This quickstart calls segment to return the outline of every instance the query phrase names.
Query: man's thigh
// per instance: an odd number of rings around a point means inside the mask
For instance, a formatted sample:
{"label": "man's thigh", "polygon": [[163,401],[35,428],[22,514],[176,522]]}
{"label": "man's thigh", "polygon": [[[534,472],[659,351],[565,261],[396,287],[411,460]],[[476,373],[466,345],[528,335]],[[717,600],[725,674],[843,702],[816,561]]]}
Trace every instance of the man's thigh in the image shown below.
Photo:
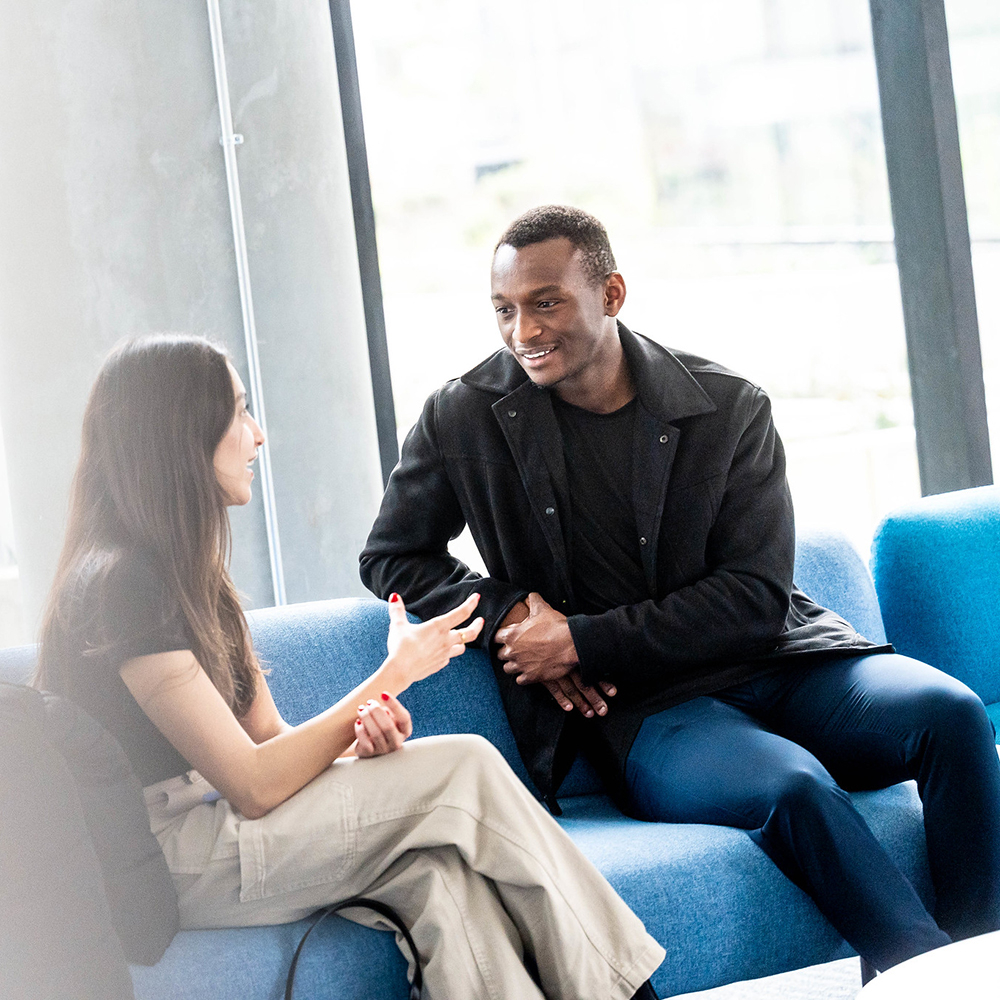
{"label": "man's thigh", "polygon": [[820,762],[803,747],[771,731],[745,711],[712,697],[700,697],[646,718],[626,761],[626,781],[632,810],[643,819],[667,822],[692,822],[755,829],[763,825],[790,779],[807,772],[826,785],[834,783]]}
{"label": "man's thigh", "polygon": [[[843,788],[850,790],[878,788],[914,777],[917,758],[931,731],[939,734],[950,726],[964,727],[969,707],[976,697],[962,682],[925,663],[899,654],[877,654],[859,658],[833,659],[759,679],[733,692],[741,697],[731,699],[771,729],[804,747],[822,762]],[[745,701],[747,691],[752,691],[752,700]]]}

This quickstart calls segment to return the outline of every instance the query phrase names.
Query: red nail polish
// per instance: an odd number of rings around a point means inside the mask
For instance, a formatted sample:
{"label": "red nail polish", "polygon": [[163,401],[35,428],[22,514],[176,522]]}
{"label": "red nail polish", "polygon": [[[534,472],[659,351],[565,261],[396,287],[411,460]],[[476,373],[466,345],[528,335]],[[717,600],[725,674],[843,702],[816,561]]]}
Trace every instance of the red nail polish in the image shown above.
{"label": "red nail polish", "polygon": [[387,692],[383,692],[381,695],[382,701],[386,701],[390,700],[390,696]]}
{"label": "red nail polish", "polygon": [[364,710],[366,706],[363,704],[358,706],[358,711],[360,712]]}
{"label": "red nail polish", "polygon": [[359,726],[362,724],[360,719],[355,720],[355,726]]}
{"label": "red nail polish", "polygon": [[390,603],[394,603],[400,600],[398,593],[394,592],[390,594],[389,601]]}

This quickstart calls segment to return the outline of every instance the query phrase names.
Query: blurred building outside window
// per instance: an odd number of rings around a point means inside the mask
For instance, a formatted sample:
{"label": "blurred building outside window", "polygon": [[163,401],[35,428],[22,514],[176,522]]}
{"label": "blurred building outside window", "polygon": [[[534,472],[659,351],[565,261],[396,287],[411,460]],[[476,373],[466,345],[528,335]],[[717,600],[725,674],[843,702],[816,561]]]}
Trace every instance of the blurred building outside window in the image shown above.
{"label": "blurred building outside window", "polygon": [[[489,300],[489,265],[494,242],[509,220],[535,204],[568,203],[590,210],[605,222],[630,293],[620,318],[632,328],[664,344],[712,358],[766,388],[785,447],[798,524],[842,530],[865,557],[877,522],[893,507],[920,495],[868,3],[864,0],[624,0],[612,10],[597,0],[509,0],[368,0],[352,7],[400,437],[413,423],[427,394],[501,346]],[[1000,186],[994,182],[1000,162],[1000,13],[994,0],[949,0],[953,59],[973,231],[981,323],[994,414],[1000,412],[1000,349],[986,347],[1000,320],[995,271],[1000,262]],[[467,537],[454,550],[479,565]]]}

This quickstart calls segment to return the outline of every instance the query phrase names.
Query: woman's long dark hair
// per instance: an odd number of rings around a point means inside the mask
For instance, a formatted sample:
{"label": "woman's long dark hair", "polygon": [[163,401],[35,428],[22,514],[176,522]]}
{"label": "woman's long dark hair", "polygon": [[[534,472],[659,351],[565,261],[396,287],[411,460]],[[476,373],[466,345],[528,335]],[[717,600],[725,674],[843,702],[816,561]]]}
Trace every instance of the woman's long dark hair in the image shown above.
{"label": "woman's long dark hair", "polygon": [[237,716],[247,711],[255,694],[258,669],[238,597],[227,569],[231,538],[226,501],[213,467],[214,453],[234,417],[236,399],[225,352],[202,338],[178,335],[160,335],[131,340],[119,345],[107,358],[92,389],[85,412],[80,459],[72,485],[67,533],[42,627],[37,681],[42,687],[56,675],[57,667],[49,662],[50,650],[66,647],[66,598],[75,592],[79,573],[91,554],[140,551],[154,558],[188,622],[198,660]]}

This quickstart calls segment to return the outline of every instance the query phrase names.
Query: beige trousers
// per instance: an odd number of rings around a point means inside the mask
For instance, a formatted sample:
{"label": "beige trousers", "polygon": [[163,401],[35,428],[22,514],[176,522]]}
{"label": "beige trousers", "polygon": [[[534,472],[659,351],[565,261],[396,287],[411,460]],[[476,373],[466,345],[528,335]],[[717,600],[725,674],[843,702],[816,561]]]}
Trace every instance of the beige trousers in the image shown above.
{"label": "beige trousers", "polygon": [[[247,820],[221,799],[195,771],[145,789],[152,829],[160,842],[178,888],[182,928],[196,928],[284,923],[299,919],[324,905],[362,894],[395,906],[410,927],[424,965],[427,1000],[627,1000],[661,963],[665,953],[610,886],[520,782],[495,748],[481,737],[465,735],[415,739],[393,754],[366,760],[340,760],[287,801],[259,820]],[[371,911],[354,910],[348,916],[370,926],[392,929]],[[542,993],[524,970],[523,952],[535,956]]]}

